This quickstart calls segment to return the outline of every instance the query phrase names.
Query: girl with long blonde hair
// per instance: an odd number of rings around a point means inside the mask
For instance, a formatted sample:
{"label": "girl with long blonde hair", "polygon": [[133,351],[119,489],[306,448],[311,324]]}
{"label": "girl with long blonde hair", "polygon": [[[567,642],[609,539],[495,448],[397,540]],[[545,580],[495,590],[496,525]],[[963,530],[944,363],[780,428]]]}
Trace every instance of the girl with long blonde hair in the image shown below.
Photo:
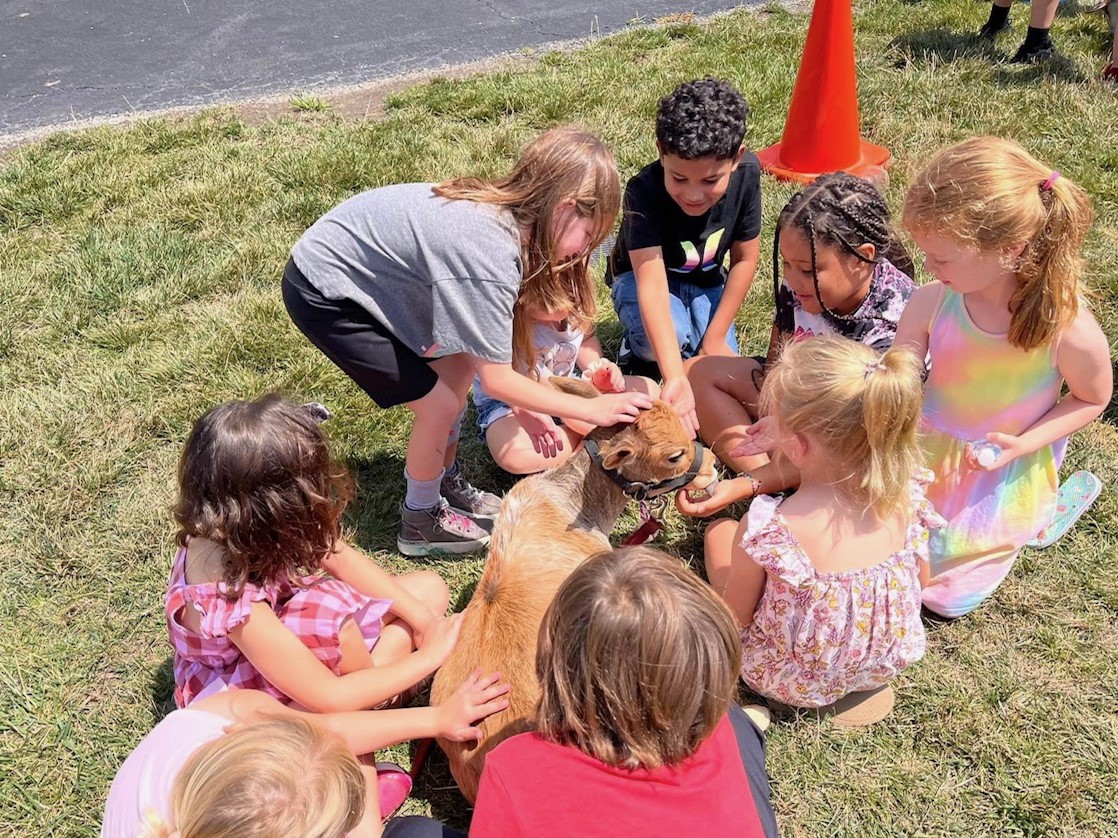
{"label": "girl with long blonde hair", "polygon": [[1081,298],[1082,246],[1093,216],[1090,200],[1081,188],[1010,140],[977,136],[938,153],[909,185],[903,219],[926,258],[926,269],[937,280],[919,289],[904,312],[895,342],[930,360],[925,392],[923,449],[925,458],[936,477],[927,495],[948,524],[931,542],[931,580],[924,592],[924,605],[940,615],[955,617],[968,613],[994,592],[1010,571],[1019,549],[1048,525],[1056,511],[1058,475],[1068,436],[1098,418],[1112,396],[1113,380],[1107,340]]}
{"label": "girl with long blonde hair", "polygon": [[415,414],[405,461],[406,490],[397,545],[405,555],[470,552],[485,547],[500,500],[471,486],[459,472],[455,457],[465,401],[475,372],[490,395],[516,407],[599,425],[631,421],[652,402],[644,393],[613,393],[589,401],[561,393],[516,371],[532,357],[531,321],[521,297],[562,300],[581,321],[593,319],[595,299],[588,264],[591,251],[604,240],[616,217],[620,202],[618,178],[612,154],[597,137],[573,127],[548,130],[531,143],[508,175],[496,179],[462,178],[441,183],[387,186],[363,192],[325,214],[297,242],[283,276],[284,303],[297,327],[382,408],[403,404]]}
{"label": "girl with long blonde hair", "polygon": [[928,528],[941,523],[923,496],[931,475],[918,469],[920,457],[917,435],[921,398],[919,364],[909,352],[892,348],[881,355],[864,345],[836,335],[790,343],[765,378],[760,395],[760,411],[769,418],[776,451],[800,472],[800,488],[786,500],[759,494],[740,523],[724,518],[710,525],[705,536],[705,564],[712,587],[723,596],[742,628],[742,678],[752,690],[782,704],[833,711],[840,722],[864,724],[881,719],[892,708],[891,678],[924,655],[925,637],[920,615],[922,577],[926,579]]}

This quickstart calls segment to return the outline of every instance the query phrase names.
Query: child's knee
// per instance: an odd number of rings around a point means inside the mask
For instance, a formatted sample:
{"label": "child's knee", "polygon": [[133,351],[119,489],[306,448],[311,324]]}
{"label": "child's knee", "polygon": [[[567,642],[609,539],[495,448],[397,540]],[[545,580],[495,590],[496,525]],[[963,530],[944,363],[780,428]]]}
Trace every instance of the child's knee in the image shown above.
{"label": "child's knee", "polygon": [[448,585],[439,574],[433,571],[428,570],[414,573],[415,587],[415,595],[438,615],[444,614],[449,606],[450,596]]}
{"label": "child's knee", "polygon": [[719,518],[709,524],[704,535],[704,563],[709,576],[711,572],[727,567],[731,559],[734,535],[739,525],[733,518]]}

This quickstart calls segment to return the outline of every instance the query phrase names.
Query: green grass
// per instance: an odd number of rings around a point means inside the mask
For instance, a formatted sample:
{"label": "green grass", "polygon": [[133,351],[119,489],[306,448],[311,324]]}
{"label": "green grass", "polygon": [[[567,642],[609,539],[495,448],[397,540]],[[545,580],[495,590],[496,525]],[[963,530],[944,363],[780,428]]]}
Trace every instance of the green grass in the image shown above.
{"label": "green grass", "polygon": [[301,93],[293,96],[290,100],[291,109],[298,112],[314,112],[323,113],[330,110],[334,107],[332,103],[316,95],[307,93]]}
{"label": "green grass", "polygon": [[[652,120],[657,99],[681,81],[706,73],[734,79],[754,107],[747,143],[759,148],[779,139],[808,18],[775,7],[759,14],[737,13],[704,25],[683,21],[603,39],[575,53],[548,52],[531,68],[455,81],[437,79],[393,96],[384,120],[352,122],[333,114],[248,127],[231,109],[214,110],[189,119],[60,134],[9,154],[0,169],[0,579],[0,835],[59,836],[95,833],[104,793],[120,761],[170,705],[169,650],[160,605],[172,554],[171,502],[179,448],[192,420],[216,402],[275,389],[331,405],[337,417],[329,426],[338,451],[356,470],[362,492],[346,518],[348,536],[390,569],[417,567],[392,552],[408,418],[402,410],[380,411],[306,342],[285,317],[278,278],[291,244],[320,214],[356,191],[387,183],[501,172],[536,131],[562,121],[578,121],[607,137],[626,176],[654,157]],[[812,721],[774,725],[768,740],[779,821],[788,835],[1103,835],[1118,832],[1118,574],[1118,501],[1109,489],[1073,532],[1049,551],[1023,553],[1010,579],[978,613],[957,622],[930,624],[928,656],[899,679],[897,711],[872,730],[846,731]],[[1117,94],[1095,82],[1106,38],[1103,20],[1064,6],[1054,33],[1068,60],[1048,67],[1012,67],[1003,60],[1024,30],[1024,9],[1015,11],[1016,32],[994,50],[970,37],[987,12],[972,0],[925,3],[879,0],[860,5],[857,17],[862,122],[867,136],[895,152],[890,199],[896,208],[910,174],[931,151],[975,133],[1013,136],[1091,193],[1099,216],[1087,248],[1094,309],[1112,341],[1118,334],[1118,147],[1113,143]],[[768,252],[774,216],[793,188],[765,179],[765,258],[741,319],[745,349],[763,348],[771,304]],[[1075,437],[1068,467],[1088,467],[1114,487],[1118,413],[1112,406],[1102,421]],[[408,807],[464,824],[469,812],[436,758]],[[480,573],[480,559],[433,561],[461,601]],[[664,542],[685,558],[699,552],[699,527],[672,515]],[[480,484],[506,489],[468,431],[463,459]],[[602,317],[607,346],[618,336],[606,305]]]}

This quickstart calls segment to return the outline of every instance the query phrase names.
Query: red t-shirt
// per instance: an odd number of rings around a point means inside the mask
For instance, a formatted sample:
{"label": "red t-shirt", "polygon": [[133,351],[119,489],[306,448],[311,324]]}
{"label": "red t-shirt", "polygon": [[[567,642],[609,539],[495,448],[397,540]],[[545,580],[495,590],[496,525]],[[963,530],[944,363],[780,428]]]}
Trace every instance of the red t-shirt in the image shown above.
{"label": "red t-shirt", "polygon": [[534,733],[512,736],[487,755],[470,832],[471,838],[499,838],[555,836],[603,836],[644,835],[763,836],[733,729],[725,716],[714,732],[692,756],[676,767],[629,770],[611,767],[576,749],[551,743]]}

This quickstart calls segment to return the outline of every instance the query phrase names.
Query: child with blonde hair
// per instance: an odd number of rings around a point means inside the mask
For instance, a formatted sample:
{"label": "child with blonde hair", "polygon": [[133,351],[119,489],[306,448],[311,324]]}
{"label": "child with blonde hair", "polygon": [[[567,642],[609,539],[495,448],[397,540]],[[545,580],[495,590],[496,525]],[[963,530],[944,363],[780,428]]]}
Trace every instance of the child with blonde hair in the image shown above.
{"label": "child with blonde hair", "polygon": [[696,396],[700,433],[716,455],[739,476],[719,482],[712,498],[694,501],[681,491],[676,506],[687,515],[706,516],[761,493],[773,494],[797,486],[796,471],[785,462],[770,462],[754,435],[764,432],[757,402],[764,376],[787,343],[823,335],[840,335],[882,352],[891,346],[904,306],[914,290],[912,260],[893,229],[888,204],[873,182],[842,172],[823,174],[792,197],[779,214],[774,240],[773,263],[775,313],[766,357],[755,358],[704,356],[688,361],[687,374]]}
{"label": "child with blonde hair", "polygon": [[332,458],[326,438],[311,410],[272,394],[251,402],[235,401],[214,407],[196,422],[184,446],[179,473],[179,497],[175,510],[179,543],[165,600],[165,611],[174,657],[177,705],[184,707],[223,688],[251,688],[316,711],[366,709],[387,703],[434,672],[454,648],[461,619],[444,617],[449,595],[445,582],[431,570],[393,577],[340,538],[341,515],[352,494],[352,480],[345,468]]}
{"label": "child with blonde hair", "polygon": [[588,262],[591,251],[606,238],[619,209],[620,189],[613,157],[601,140],[585,131],[563,126],[542,134],[525,149],[512,171],[497,179],[461,178],[444,182],[385,186],[358,194],[322,216],[296,243],[283,274],[283,299],[293,321],[311,342],[383,408],[404,404],[415,415],[405,458],[405,489],[397,547],[405,555],[472,552],[486,546],[500,499],[467,483],[456,462],[460,421],[475,373],[488,394],[510,405],[550,416],[565,416],[598,426],[631,421],[652,402],[644,393],[611,393],[586,401],[521,376],[516,367],[528,368],[534,355],[531,317],[525,307],[516,305],[523,289],[535,287],[569,302],[578,319],[593,320],[596,299]]}
{"label": "child with blonde hair", "polygon": [[864,724],[881,719],[892,708],[891,678],[925,654],[925,633],[920,619],[921,579],[926,576],[929,529],[942,523],[924,496],[930,473],[918,472],[921,389],[918,361],[908,352],[891,348],[882,355],[863,345],[837,336],[790,343],[766,376],[760,398],[761,413],[771,417],[778,451],[800,471],[800,488],[788,499],[759,495],[740,523],[724,518],[710,525],[705,536],[705,563],[711,585],[723,596],[741,627],[742,677],[751,690],[789,706],[835,710],[837,722]]}
{"label": "child with blonde hair", "polygon": [[634,547],[598,553],[579,566],[562,585],[543,618],[535,666],[541,687],[536,732],[516,735],[499,744],[486,758],[470,833],[490,837],[551,835],[680,835],[697,829],[707,835],[776,836],[760,734],[735,702],[740,649],[734,618],[708,587],[676,559],[652,548]]}
{"label": "child with blonde hair", "polygon": [[1068,436],[1098,418],[1113,395],[1113,376],[1106,337],[1080,297],[1081,249],[1093,216],[1090,200],[1080,187],[1009,140],[978,136],[938,153],[909,185],[903,218],[936,281],[920,288],[904,312],[896,342],[929,359],[924,408],[924,455],[936,478],[927,495],[948,524],[931,542],[931,580],[923,593],[926,607],[951,618],[968,613],[993,593],[1009,573],[1019,549],[1050,523],[1056,510],[1058,475]]}
{"label": "child with blonde hair", "polygon": [[402,803],[411,785],[378,786],[377,766],[359,764],[356,757],[415,737],[443,736],[462,742],[478,738],[476,722],[507,707],[507,684],[500,684],[500,675],[483,676],[477,671],[444,704],[434,707],[317,715],[291,710],[262,692],[249,689],[224,691],[169,714],[141,741],[118,770],[107,797],[101,831],[102,838],[244,838],[374,836],[381,834],[381,819]]}

